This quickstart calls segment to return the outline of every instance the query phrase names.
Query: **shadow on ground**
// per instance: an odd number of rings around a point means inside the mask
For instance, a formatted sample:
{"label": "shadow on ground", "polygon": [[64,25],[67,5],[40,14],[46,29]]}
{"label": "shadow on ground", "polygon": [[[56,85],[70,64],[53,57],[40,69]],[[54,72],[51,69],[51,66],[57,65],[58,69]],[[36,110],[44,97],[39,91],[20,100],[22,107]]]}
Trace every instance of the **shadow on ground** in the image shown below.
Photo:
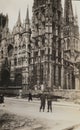
{"label": "shadow on ground", "polygon": [[0,130],[26,130],[24,129],[31,130],[45,130],[45,128],[34,119],[31,119],[22,117],[15,115],[5,112],[3,110],[1,111],[0,112]]}

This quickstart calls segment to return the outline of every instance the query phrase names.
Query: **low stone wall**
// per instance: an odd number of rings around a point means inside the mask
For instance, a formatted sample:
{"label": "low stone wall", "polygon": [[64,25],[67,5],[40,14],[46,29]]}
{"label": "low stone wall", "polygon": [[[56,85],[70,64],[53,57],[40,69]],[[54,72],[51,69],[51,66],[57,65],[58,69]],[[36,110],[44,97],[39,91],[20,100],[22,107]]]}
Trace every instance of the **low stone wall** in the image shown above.
{"label": "low stone wall", "polygon": [[[59,90],[55,89],[52,93],[54,96],[58,97],[58,96],[63,98],[75,100],[76,99],[80,99],[80,90],[65,90],[67,89],[63,90]],[[21,89],[10,89],[8,90],[0,90],[0,93],[7,94],[5,95],[12,96],[16,96],[23,95],[23,96],[28,94],[29,92],[29,90],[26,90],[25,93],[22,91],[19,90]],[[37,90],[38,91],[32,90],[30,90],[32,94],[32,95],[36,95],[41,93],[40,89],[39,91]],[[47,93],[47,92],[46,91],[46,93]]]}
{"label": "low stone wall", "polygon": [[0,93],[5,95],[12,96],[18,96],[19,94],[19,90],[15,89],[17,90],[9,89],[7,90],[0,90]]}
{"label": "low stone wall", "polygon": [[71,99],[75,100],[76,99],[80,99],[80,90],[76,91],[78,90],[54,90],[53,94],[54,92],[54,95],[60,96],[67,99]]}
{"label": "low stone wall", "polygon": [[[70,100],[80,99],[80,90],[68,90],[64,89],[66,90],[61,90],[55,89],[52,93],[54,96],[58,98],[59,96],[59,98],[72,99]],[[41,93],[43,91],[37,90],[38,91],[32,90],[31,90],[32,95],[37,95]],[[24,91],[26,92],[22,94],[25,95],[29,93],[28,89],[27,91]],[[46,94],[48,93],[46,92],[45,92]]]}

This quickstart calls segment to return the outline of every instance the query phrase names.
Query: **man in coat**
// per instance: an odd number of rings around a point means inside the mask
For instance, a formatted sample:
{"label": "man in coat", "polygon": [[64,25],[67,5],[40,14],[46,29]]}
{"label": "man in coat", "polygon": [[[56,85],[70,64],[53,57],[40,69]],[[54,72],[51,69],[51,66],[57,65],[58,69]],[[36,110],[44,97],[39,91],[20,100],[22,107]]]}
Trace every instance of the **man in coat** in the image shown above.
{"label": "man in coat", "polygon": [[46,97],[44,93],[45,92],[43,92],[40,97],[41,104],[40,105],[40,113],[43,108],[43,113],[45,109]]}
{"label": "man in coat", "polygon": [[28,97],[28,101],[32,101],[32,96],[31,92],[29,92]]}
{"label": "man in coat", "polygon": [[48,92],[47,99],[47,107],[48,111],[47,112],[51,111],[52,113],[52,96],[50,92]]}

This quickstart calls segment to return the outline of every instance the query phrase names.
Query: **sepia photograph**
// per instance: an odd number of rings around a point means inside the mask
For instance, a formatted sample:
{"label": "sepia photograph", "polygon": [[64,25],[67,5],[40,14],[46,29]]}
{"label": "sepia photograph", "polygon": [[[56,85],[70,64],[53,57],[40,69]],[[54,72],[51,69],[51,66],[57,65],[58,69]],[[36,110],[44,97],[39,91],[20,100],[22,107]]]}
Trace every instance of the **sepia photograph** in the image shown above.
{"label": "sepia photograph", "polygon": [[80,130],[80,0],[0,0],[0,130]]}

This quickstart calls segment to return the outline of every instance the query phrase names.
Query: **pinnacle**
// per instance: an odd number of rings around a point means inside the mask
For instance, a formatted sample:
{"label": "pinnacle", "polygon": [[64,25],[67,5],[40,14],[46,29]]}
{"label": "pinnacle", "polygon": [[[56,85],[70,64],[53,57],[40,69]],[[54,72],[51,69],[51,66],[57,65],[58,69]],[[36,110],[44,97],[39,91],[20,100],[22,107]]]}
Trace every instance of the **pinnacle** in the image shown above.
{"label": "pinnacle", "polygon": [[20,10],[18,16],[17,25],[20,26],[21,24],[21,19]]}
{"label": "pinnacle", "polygon": [[29,8],[27,7],[26,17],[25,22],[25,23],[29,24]]}
{"label": "pinnacle", "polygon": [[65,0],[65,6],[64,13],[65,23],[68,24],[70,23],[68,22],[73,22],[73,17],[74,19],[73,13],[72,0]]}

